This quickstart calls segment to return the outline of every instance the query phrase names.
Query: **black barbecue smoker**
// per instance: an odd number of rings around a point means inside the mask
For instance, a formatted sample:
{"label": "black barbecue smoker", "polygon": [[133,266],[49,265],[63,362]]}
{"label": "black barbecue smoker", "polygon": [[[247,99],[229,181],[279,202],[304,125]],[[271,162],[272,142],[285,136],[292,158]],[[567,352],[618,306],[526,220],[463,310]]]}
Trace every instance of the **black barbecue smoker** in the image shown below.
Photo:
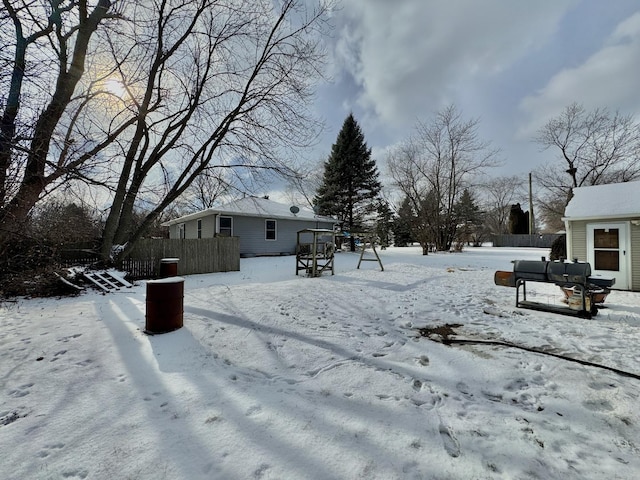
{"label": "black barbecue smoker", "polygon": [[[512,272],[506,271],[496,271],[494,277],[494,281],[496,285],[516,288],[516,307],[589,318],[597,314],[599,305],[603,303],[611,288],[615,283],[615,278],[599,276],[591,276],[591,265],[585,262],[515,260]],[[566,307],[536,302],[527,300],[526,286],[527,282],[553,283],[559,286],[565,294]]]}

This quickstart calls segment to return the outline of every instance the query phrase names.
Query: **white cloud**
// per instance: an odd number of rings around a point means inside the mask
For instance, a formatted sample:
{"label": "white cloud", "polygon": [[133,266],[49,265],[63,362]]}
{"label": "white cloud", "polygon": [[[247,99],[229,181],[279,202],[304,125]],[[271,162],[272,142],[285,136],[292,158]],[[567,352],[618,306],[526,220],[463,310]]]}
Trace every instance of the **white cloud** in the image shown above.
{"label": "white cloud", "polygon": [[381,0],[350,0],[344,5],[346,21],[339,27],[336,56],[341,68],[351,76],[360,88],[357,102],[365,111],[378,117],[381,123],[405,123],[412,126],[417,117],[430,113],[455,100],[457,91],[464,90],[476,80],[492,76],[502,71],[530,51],[538,48],[552,35],[561,19],[575,0],[537,2],[534,6],[527,2],[520,2],[461,0],[449,3],[420,0],[404,0],[400,2]]}
{"label": "white cloud", "polygon": [[527,115],[527,122],[518,130],[521,137],[530,136],[547,121],[561,112],[565,106],[573,102],[582,103],[586,108],[606,107],[628,113],[636,112],[640,106],[640,97],[638,93],[638,78],[640,78],[640,13],[636,13],[618,25],[602,48],[593,54],[583,63],[577,67],[563,69],[554,75],[543,89],[523,99],[519,108]]}

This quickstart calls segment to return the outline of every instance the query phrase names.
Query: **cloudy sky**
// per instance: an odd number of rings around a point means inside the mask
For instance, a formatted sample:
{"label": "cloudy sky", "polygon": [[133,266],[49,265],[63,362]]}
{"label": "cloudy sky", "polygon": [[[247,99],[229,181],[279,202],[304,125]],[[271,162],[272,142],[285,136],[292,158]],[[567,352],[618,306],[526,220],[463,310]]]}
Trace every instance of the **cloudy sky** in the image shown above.
{"label": "cloudy sky", "polygon": [[538,128],[572,102],[635,114],[640,110],[640,3],[636,0],[450,0],[343,0],[333,19],[334,29],[328,46],[331,57],[328,72],[331,81],[319,88],[317,107],[327,124],[327,130],[318,149],[318,159],[325,159],[347,114],[352,111],[363,129],[366,139],[381,167],[385,149],[407,136],[418,119],[428,120],[442,107],[453,104],[468,118],[480,119],[480,136],[500,149],[504,165],[496,174],[524,174],[552,157],[552,152],[542,152],[531,140]]}

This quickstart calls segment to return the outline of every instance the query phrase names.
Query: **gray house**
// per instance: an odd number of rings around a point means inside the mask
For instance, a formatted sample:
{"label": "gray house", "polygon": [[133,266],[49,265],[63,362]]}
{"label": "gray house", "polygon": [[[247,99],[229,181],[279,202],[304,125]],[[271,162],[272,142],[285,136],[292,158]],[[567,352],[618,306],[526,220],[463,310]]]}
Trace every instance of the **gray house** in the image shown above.
{"label": "gray house", "polygon": [[640,182],[625,182],[627,183],[609,184],[575,188],[573,197],[565,209],[564,219],[567,235],[567,258],[590,262],[594,274],[615,277],[616,281],[613,289],[640,291]]}
{"label": "gray house", "polygon": [[240,255],[244,257],[268,255],[284,255],[295,254],[298,231],[310,228],[333,229],[336,222],[333,218],[315,215],[312,210],[280,203],[264,198],[248,197],[216,208],[212,208],[171,220],[162,225],[169,227],[169,235],[171,239],[184,239],[208,238],[216,236],[237,236],[240,240]]}

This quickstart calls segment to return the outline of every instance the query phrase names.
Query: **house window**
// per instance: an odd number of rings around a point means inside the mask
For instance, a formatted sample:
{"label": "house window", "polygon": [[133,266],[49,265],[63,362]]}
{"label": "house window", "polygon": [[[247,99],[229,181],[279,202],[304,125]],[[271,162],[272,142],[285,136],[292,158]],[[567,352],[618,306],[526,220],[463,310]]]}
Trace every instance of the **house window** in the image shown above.
{"label": "house window", "polygon": [[219,219],[219,228],[218,232],[219,236],[232,236],[233,234],[232,227],[233,223],[232,221],[232,217],[228,217],[220,216]]}
{"label": "house window", "polygon": [[265,223],[265,239],[268,240],[275,240],[277,239],[276,230],[276,220],[266,220]]}
{"label": "house window", "polygon": [[182,223],[178,225],[178,230],[179,236],[178,234],[179,239],[185,239],[185,225],[186,224]]}
{"label": "house window", "polygon": [[200,239],[202,238],[202,221],[203,220],[199,219],[197,221],[197,238]]}

